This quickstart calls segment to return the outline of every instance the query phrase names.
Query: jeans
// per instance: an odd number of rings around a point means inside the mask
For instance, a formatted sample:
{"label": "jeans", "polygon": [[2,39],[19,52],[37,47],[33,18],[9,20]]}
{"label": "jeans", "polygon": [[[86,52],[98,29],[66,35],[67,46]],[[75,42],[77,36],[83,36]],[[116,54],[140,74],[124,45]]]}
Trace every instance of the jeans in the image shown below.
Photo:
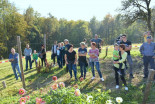
{"label": "jeans", "polygon": [[31,65],[32,65],[34,61],[37,68],[37,65],[38,67],[37,61],[38,60],[32,60]]}
{"label": "jeans", "polygon": [[[22,79],[22,77],[21,77],[21,72],[18,64],[12,64],[12,67],[16,80],[18,80],[18,75],[17,75],[17,71],[18,71],[19,74],[19,77]],[[17,70],[17,71],[16,71]]]}
{"label": "jeans", "polygon": [[[119,69],[115,67],[114,66],[115,74],[116,85],[119,85],[119,77],[118,73]],[[122,75],[120,77],[125,87],[126,85],[127,87],[126,81],[124,77],[125,73],[124,74],[124,69],[122,69],[120,70]]]}
{"label": "jeans", "polygon": [[96,68],[101,79],[102,77],[102,75],[100,70],[100,66],[99,62],[90,62],[92,73],[94,78],[95,76],[94,66],[96,66]]}
{"label": "jeans", "polygon": [[76,80],[77,78],[77,73],[76,64],[72,63],[68,63],[68,67],[71,79],[72,77],[72,70],[73,70],[75,78]]}
{"label": "jeans", "polygon": [[51,60],[52,58],[55,65],[55,57],[58,55],[55,53],[53,53],[51,57]]}
{"label": "jeans", "polygon": [[31,61],[31,56],[27,56],[25,57],[26,59],[26,72],[28,68],[28,63],[29,61],[30,68],[31,70],[32,66]]}
{"label": "jeans", "polygon": [[133,63],[131,55],[127,55],[127,60],[129,64],[130,69],[129,70],[130,75],[133,74],[132,67],[133,69]]}
{"label": "jeans", "polygon": [[43,62],[45,65],[46,67],[46,64],[45,59],[47,58],[41,58],[42,66],[43,68]]}
{"label": "jeans", "polygon": [[153,56],[145,56],[143,57],[144,71],[144,76],[148,77],[148,73],[150,72],[148,70],[148,66],[150,63],[151,69],[155,69],[155,66]]}
{"label": "jeans", "polygon": [[84,62],[79,62],[80,65],[81,75],[83,78],[83,71],[84,73],[84,78],[86,75],[86,66]]}
{"label": "jeans", "polygon": [[62,64],[63,64],[61,60],[61,56],[57,56],[57,62],[59,66],[59,68],[62,68]]}

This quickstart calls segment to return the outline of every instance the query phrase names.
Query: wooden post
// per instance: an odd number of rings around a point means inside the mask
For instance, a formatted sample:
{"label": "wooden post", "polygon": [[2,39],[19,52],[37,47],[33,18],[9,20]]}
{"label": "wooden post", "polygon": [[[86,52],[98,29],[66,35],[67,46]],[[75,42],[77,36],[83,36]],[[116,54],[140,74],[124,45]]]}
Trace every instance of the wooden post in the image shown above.
{"label": "wooden post", "polygon": [[3,81],[2,84],[3,84],[3,88],[6,88],[7,87],[5,81]]}
{"label": "wooden post", "polygon": [[46,51],[46,34],[44,34],[44,41],[45,53]]}
{"label": "wooden post", "polygon": [[23,88],[25,89],[26,88],[25,81],[23,68],[22,57],[21,45],[20,36],[17,36],[17,43],[19,56],[20,66],[22,79]]}
{"label": "wooden post", "polygon": [[150,69],[149,72],[148,80],[147,81],[145,90],[144,94],[143,103],[141,104],[146,104],[146,102],[147,102],[150,91],[154,77],[155,73],[155,70],[154,69]]}

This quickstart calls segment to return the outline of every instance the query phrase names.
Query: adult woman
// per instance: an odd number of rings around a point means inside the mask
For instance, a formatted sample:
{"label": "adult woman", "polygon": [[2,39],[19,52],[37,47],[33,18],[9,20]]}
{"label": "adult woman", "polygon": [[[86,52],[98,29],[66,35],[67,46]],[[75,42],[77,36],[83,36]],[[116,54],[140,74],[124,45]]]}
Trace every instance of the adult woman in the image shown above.
{"label": "adult woman", "polygon": [[42,65],[43,67],[43,61],[46,67],[46,61],[45,63],[46,58],[46,54],[45,49],[43,44],[41,47],[41,55],[40,53]]}
{"label": "adult woman", "polygon": [[116,89],[120,88],[119,87],[119,73],[118,75],[119,69],[119,63],[122,63],[122,67],[120,71],[121,75],[120,73],[120,77],[125,87],[125,90],[129,90],[128,89],[124,75],[125,75],[124,68],[125,70],[125,63],[124,62],[126,61],[127,57],[127,53],[125,51],[125,45],[120,45],[119,49],[121,53],[121,59],[120,57],[119,61],[115,61],[113,62],[114,64],[115,75],[116,85]]}
{"label": "adult woman", "polygon": [[70,78],[72,78],[72,69],[74,72],[75,80],[77,80],[77,72],[76,68],[77,56],[76,52],[73,50],[73,45],[69,45],[71,46],[67,49],[70,49],[66,52],[65,57],[66,65],[68,65],[69,72],[70,74]]}
{"label": "adult woman", "polygon": [[96,68],[101,79],[101,81],[105,81],[104,80],[101,73],[100,69],[99,58],[99,51],[96,47],[96,44],[97,43],[93,42],[91,44],[91,50],[90,48],[88,55],[91,57],[89,58],[92,71],[92,75],[93,74],[92,80],[95,79],[95,75],[94,66],[96,66]]}

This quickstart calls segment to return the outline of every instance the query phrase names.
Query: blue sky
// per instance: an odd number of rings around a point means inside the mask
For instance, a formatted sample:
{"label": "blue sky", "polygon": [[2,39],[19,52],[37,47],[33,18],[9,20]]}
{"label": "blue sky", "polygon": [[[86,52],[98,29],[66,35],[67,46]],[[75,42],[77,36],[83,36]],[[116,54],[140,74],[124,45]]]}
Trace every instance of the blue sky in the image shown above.
{"label": "blue sky", "polygon": [[18,8],[20,13],[22,13],[30,6],[34,8],[34,10],[39,12],[40,14],[41,12],[41,16],[47,17],[47,14],[50,13],[54,16],[58,18],[58,19],[63,18],[67,19],[68,20],[78,20],[80,19],[89,21],[95,15],[98,20],[102,20],[106,14],[110,13],[110,14],[114,15],[118,13],[116,10],[117,8],[121,7],[121,0],[8,0],[12,3],[14,3],[17,8]]}

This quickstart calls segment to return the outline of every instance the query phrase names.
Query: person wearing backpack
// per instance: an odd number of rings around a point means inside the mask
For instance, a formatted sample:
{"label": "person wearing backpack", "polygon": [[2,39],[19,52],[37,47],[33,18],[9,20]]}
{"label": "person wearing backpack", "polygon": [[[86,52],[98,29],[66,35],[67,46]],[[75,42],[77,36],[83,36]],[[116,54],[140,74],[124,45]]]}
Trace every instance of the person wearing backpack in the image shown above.
{"label": "person wearing backpack", "polygon": [[117,61],[115,61],[113,62],[114,66],[115,74],[116,85],[116,89],[120,88],[119,87],[119,73],[118,75],[119,67],[119,63],[122,63],[122,67],[120,71],[121,73],[120,77],[125,87],[125,90],[129,90],[128,89],[125,78],[125,70],[124,72],[125,67],[125,63],[124,62],[126,61],[127,57],[127,52],[125,52],[125,46],[121,44],[119,48],[121,55],[122,58]]}

